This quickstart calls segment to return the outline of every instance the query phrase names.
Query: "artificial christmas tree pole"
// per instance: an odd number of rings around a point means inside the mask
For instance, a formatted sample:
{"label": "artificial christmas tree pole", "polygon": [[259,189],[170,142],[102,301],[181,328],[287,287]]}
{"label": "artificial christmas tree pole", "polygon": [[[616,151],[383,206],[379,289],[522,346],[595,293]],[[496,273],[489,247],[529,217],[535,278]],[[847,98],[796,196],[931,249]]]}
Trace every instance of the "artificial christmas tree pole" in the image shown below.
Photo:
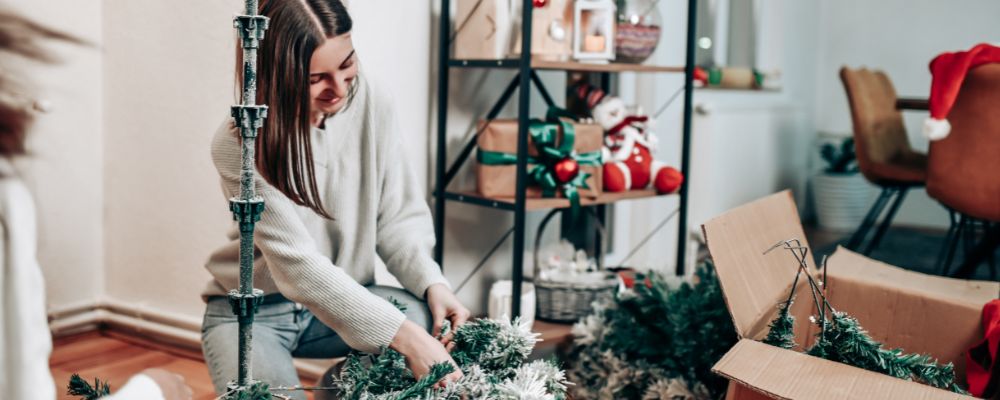
{"label": "artificial christmas tree pole", "polygon": [[229,291],[228,296],[239,324],[238,355],[238,373],[236,381],[229,384],[230,393],[247,392],[253,382],[251,369],[252,327],[255,313],[262,297],[262,291],[253,288],[254,247],[253,242],[254,227],[264,209],[264,202],[256,193],[254,182],[254,157],[257,132],[267,115],[267,105],[256,105],[256,87],[257,49],[267,27],[268,18],[258,15],[258,0],[246,0],[245,14],[234,16],[234,25],[240,34],[243,51],[242,86],[242,104],[231,106],[231,113],[241,133],[242,143],[240,186],[240,195],[230,199],[230,209],[239,225],[240,237],[240,260],[239,289]]}

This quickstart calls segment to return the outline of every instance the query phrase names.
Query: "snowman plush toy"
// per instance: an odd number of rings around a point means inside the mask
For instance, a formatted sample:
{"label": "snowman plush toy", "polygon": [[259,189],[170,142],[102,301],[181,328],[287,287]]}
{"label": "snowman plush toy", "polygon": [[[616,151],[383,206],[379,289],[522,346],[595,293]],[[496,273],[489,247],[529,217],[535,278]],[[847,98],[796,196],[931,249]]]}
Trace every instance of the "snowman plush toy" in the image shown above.
{"label": "snowman plush toy", "polygon": [[653,188],[660,194],[668,194],[678,191],[684,179],[680,171],[654,159],[652,154],[656,151],[657,137],[650,131],[653,124],[652,119],[642,114],[640,110],[633,115],[629,114],[626,105],[620,98],[591,92],[582,96],[590,107],[591,114],[595,121],[605,129],[603,156],[603,183],[605,192],[621,192],[629,190]]}

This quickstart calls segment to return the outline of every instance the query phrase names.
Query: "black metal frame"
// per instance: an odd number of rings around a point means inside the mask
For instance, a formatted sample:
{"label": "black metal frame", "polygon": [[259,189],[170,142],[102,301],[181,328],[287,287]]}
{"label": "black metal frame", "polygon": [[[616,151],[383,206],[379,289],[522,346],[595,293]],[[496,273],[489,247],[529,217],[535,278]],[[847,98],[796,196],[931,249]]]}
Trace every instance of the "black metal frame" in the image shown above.
{"label": "black metal frame", "polygon": [[[946,236],[945,244],[938,259],[940,275],[963,279],[971,279],[976,271],[985,261],[989,268],[989,280],[996,281],[997,275],[995,253],[1000,244],[1000,224],[975,218],[949,209],[951,216],[951,225]],[[956,250],[959,246],[959,242],[963,243],[963,251],[964,261],[952,272],[951,267]],[[956,213],[958,217],[956,222]]]}
{"label": "black metal frame", "polygon": [[[554,105],[554,101],[531,65],[532,0],[523,0],[521,20],[521,55],[515,59],[491,60],[455,60],[450,58],[451,0],[441,0],[441,9],[438,57],[438,90],[435,207],[435,232],[437,241],[434,253],[435,259],[443,269],[445,205],[447,201],[456,201],[514,212],[514,235],[512,269],[512,311],[515,317],[519,316],[523,276],[523,255],[525,250],[527,165],[527,145],[530,104],[530,88],[533,83],[548,106]],[[498,201],[478,196],[447,191],[448,186],[475,148],[479,130],[465,145],[449,168],[447,161],[447,108],[449,93],[449,73],[451,68],[502,68],[517,69],[518,73],[486,115],[486,121],[494,119],[510,99],[516,88],[518,92],[518,129],[516,189],[514,203]],[[691,176],[689,162],[693,91],[695,24],[697,9],[695,0],[688,0],[688,22],[685,70],[685,91],[681,154],[681,170],[687,177]],[[684,275],[688,236],[687,227],[688,187],[690,181],[686,178],[679,191],[680,211],[676,274]],[[601,75],[601,87],[607,91],[610,86],[610,74],[604,71]],[[602,221],[606,214],[605,205],[597,205],[595,211]],[[601,258],[601,238],[596,238],[596,257]]]}
{"label": "black metal frame", "polygon": [[[856,251],[860,248],[871,229],[878,220],[886,206],[891,200],[891,205],[886,216],[882,220],[877,229],[874,235],[861,254],[868,255],[877,248],[895,216],[911,186],[902,185],[900,186],[884,186],[880,195],[870,209],[864,220],[851,237],[846,246],[849,249]],[[896,200],[892,200],[894,196]]]}

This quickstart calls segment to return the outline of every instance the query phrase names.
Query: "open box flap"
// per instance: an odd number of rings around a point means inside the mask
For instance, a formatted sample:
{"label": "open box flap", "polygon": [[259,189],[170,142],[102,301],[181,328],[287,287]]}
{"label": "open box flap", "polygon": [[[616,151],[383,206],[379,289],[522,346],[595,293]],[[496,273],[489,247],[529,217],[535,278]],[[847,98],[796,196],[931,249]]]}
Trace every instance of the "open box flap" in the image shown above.
{"label": "open box flap", "polygon": [[842,247],[838,248],[827,262],[828,274],[833,278],[858,282],[869,282],[885,287],[918,294],[931,299],[972,306],[979,309],[988,302],[996,298],[1000,292],[1000,283],[996,282],[957,279],[937,276],[911,271],[865,257]]}
{"label": "open box flap", "polygon": [[[788,250],[777,249],[766,254],[763,253],[778,242],[790,239],[799,239],[802,245],[808,247],[808,243],[801,225],[797,209],[790,191],[783,191],[729,211],[703,224],[706,241],[719,277],[730,313],[740,338],[761,338],[766,334],[767,326],[779,303],[784,301],[789,294],[798,264]],[[811,253],[805,258],[811,269],[814,265]],[[804,290],[805,279],[801,279],[798,286]]]}
{"label": "open box flap", "polygon": [[900,379],[800,353],[771,346],[750,339],[742,339],[712,368],[714,372],[771,398],[800,400],[857,399],[974,399],[965,396],[913,382]]}

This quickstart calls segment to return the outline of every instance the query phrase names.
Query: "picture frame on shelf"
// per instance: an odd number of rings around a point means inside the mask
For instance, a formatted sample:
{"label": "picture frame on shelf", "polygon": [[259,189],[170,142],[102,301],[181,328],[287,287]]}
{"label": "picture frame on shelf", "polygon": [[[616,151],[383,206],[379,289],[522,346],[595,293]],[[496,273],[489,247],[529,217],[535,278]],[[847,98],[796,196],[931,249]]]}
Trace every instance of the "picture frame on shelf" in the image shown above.
{"label": "picture frame on shelf", "polygon": [[576,61],[594,63],[608,63],[615,59],[616,4],[611,0],[577,0],[574,5],[573,56]]}

